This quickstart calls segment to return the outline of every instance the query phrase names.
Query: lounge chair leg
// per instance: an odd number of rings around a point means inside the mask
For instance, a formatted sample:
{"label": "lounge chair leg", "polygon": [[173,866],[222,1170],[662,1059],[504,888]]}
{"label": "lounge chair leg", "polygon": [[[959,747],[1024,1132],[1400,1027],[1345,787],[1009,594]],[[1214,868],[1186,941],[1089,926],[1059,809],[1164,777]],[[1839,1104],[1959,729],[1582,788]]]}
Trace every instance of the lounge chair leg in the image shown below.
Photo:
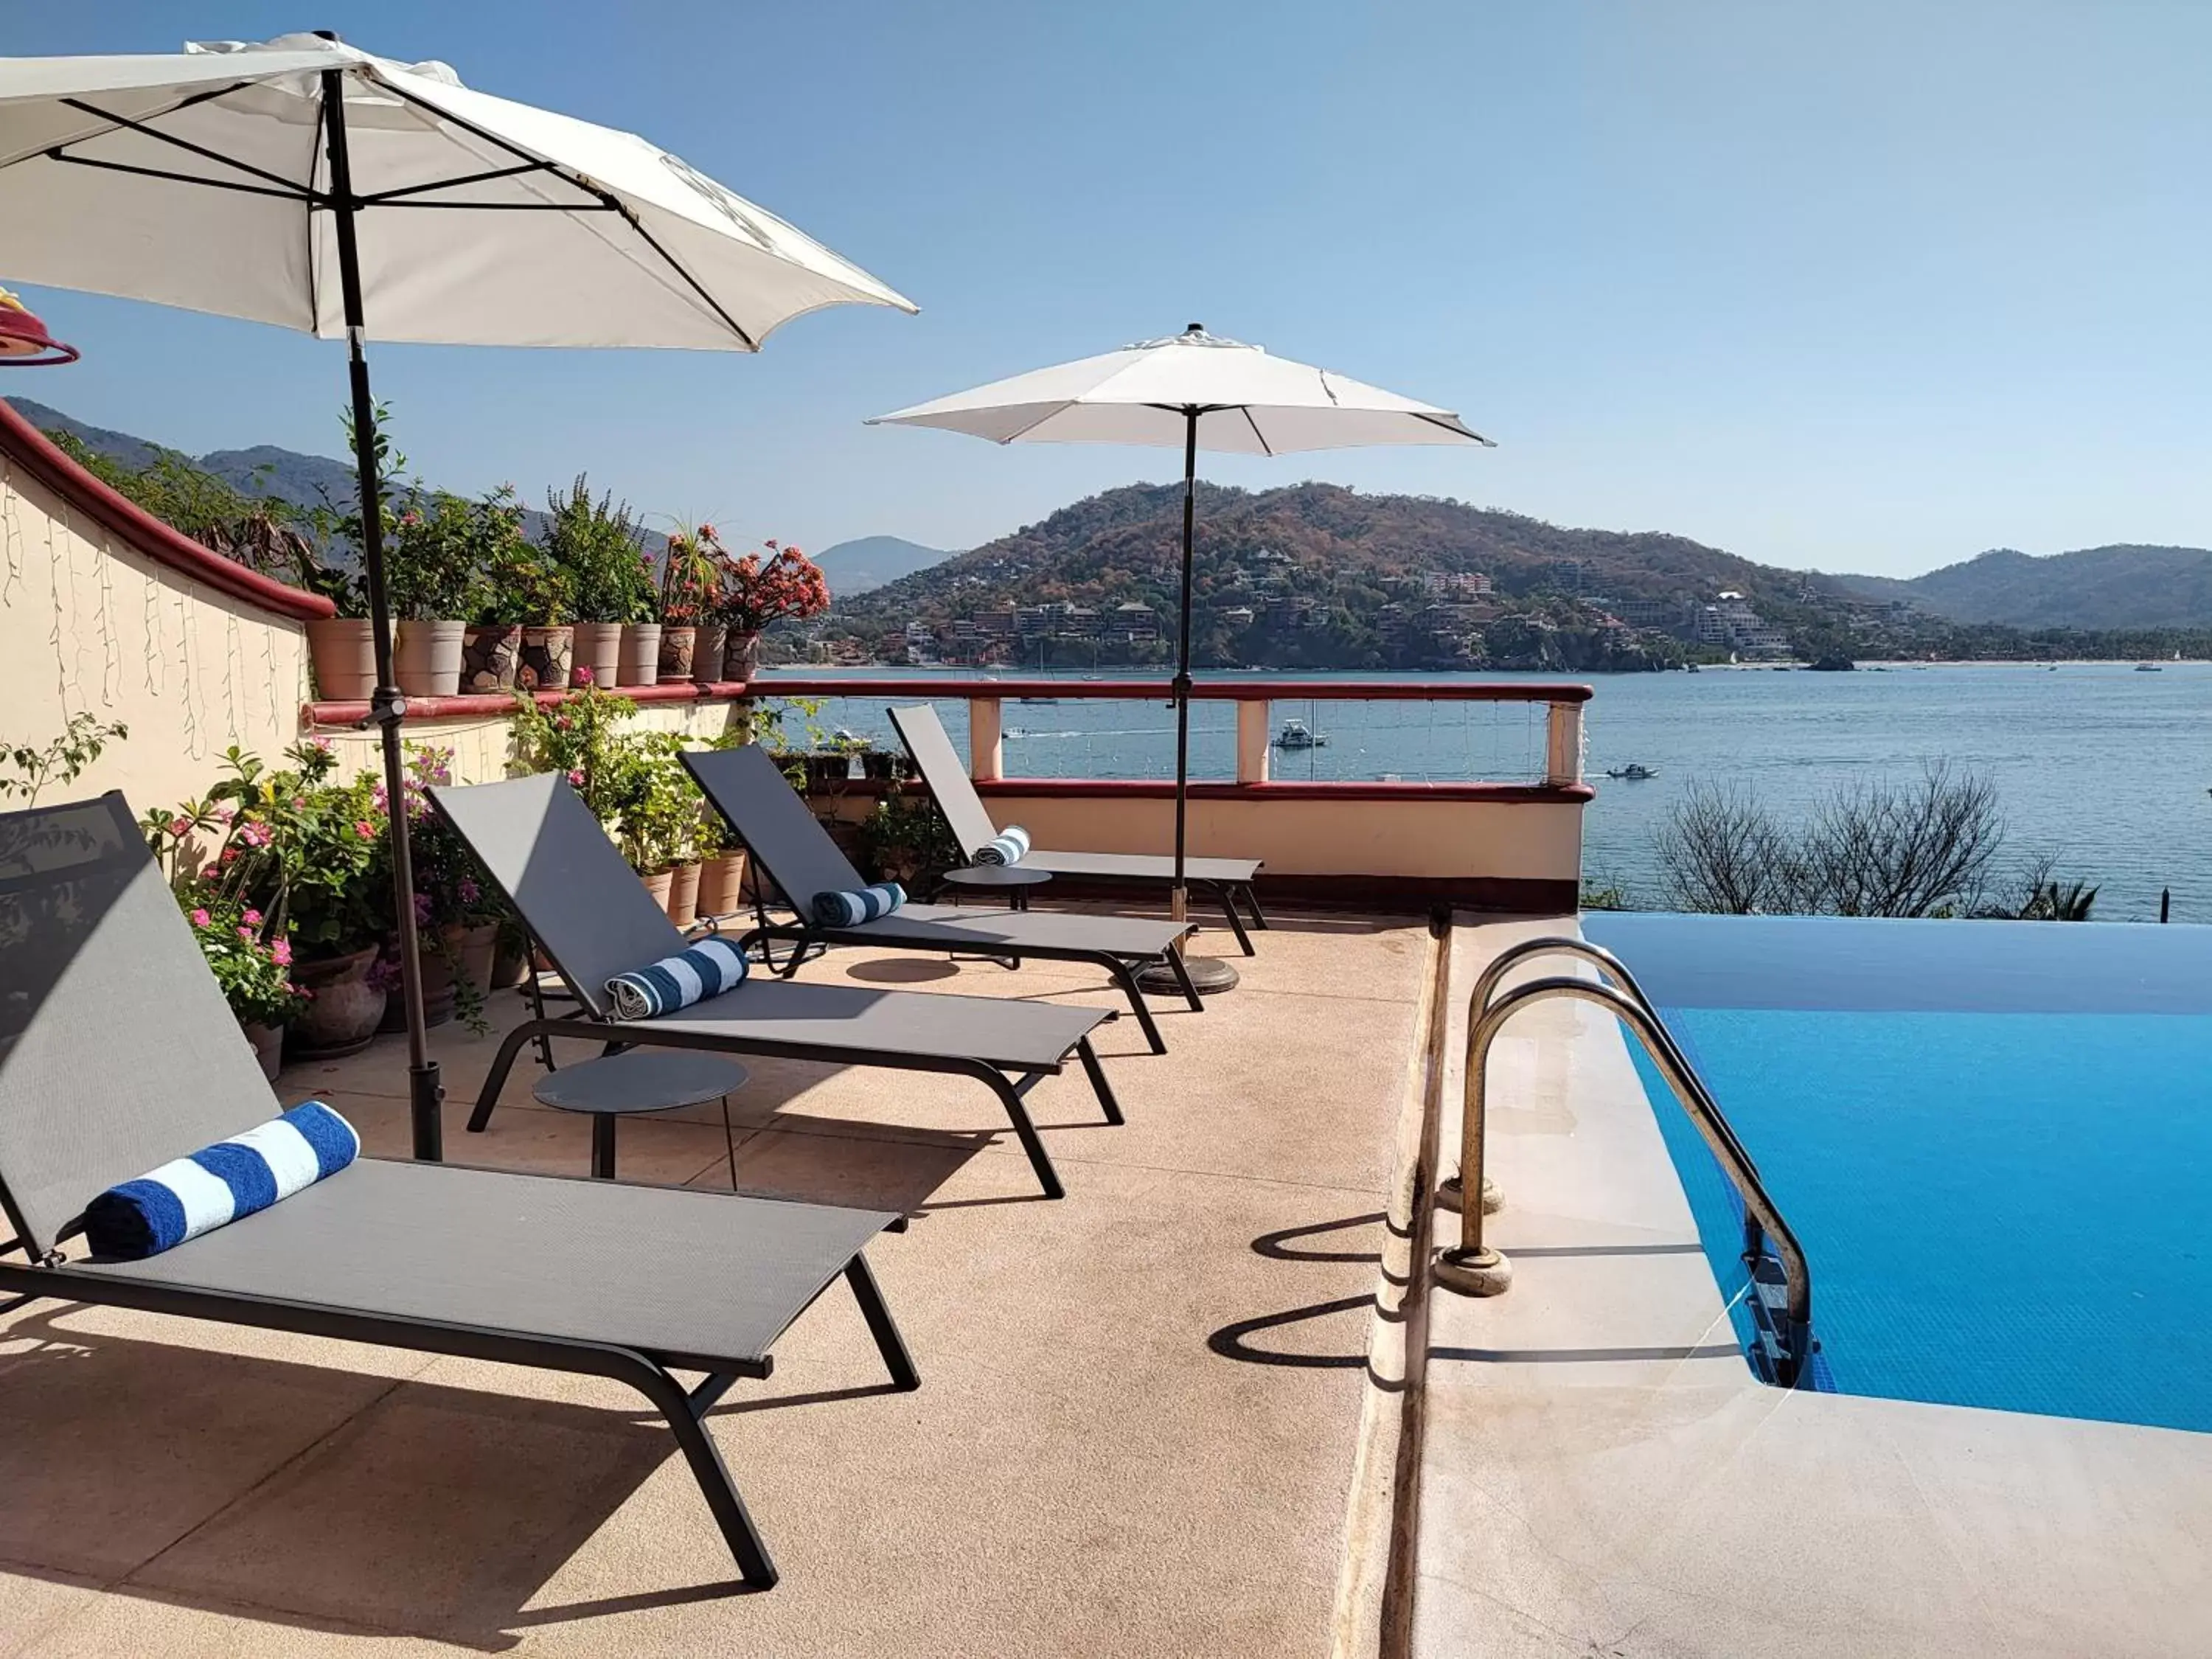
{"label": "lounge chair leg", "polygon": [[999,1094],[1018,1137],[1048,1198],[1057,1200],[1065,1196],[1063,1186],[1017,1090],[1000,1072],[981,1061],[972,1062],[972,1073]]}
{"label": "lounge chair leg", "polygon": [[744,1581],[763,1590],[774,1587],[779,1574],[686,1390],[664,1369],[641,1355],[627,1376],[663,1414],[690,1466],[695,1479],[735,1560]]}
{"label": "lounge chair leg", "polygon": [[1233,891],[1224,885],[1214,890],[1228,924],[1237,941],[1243,954],[1249,957],[1257,954],[1239,913]]}
{"label": "lounge chair leg", "polygon": [[1103,1109],[1105,1121],[1111,1125],[1121,1125],[1125,1120],[1088,1036],[1079,1040],[1076,1049]]}
{"label": "lounge chair leg", "polygon": [[465,1128],[471,1133],[483,1133],[521,1048],[534,1037],[550,1045],[535,1020],[520,1024],[503,1040],[487,1075],[486,1079]]}
{"label": "lounge chair leg", "polygon": [[1258,903],[1254,888],[1249,884],[1242,887],[1242,896],[1254,927],[1261,931],[1271,930],[1271,925]]}
{"label": "lounge chair leg", "polygon": [[1170,965],[1189,1008],[1194,1012],[1203,1012],[1206,1006],[1192,981],[1181,949],[1170,949],[1166,955],[1166,960]]}
{"label": "lounge chair leg", "polygon": [[1115,959],[1107,963],[1113,976],[1124,990],[1152,1052],[1157,1054],[1166,1053],[1166,1045],[1133,973],[1126,963]]}
{"label": "lounge chair leg", "polygon": [[[543,988],[533,962],[526,985],[527,997],[533,1019],[542,1021],[545,1018]],[[542,1067],[549,1073],[556,1069],[550,1036],[541,1033],[535,1040]]]}
{"label": "lounge chair leg", "polygon": [[848,1264],[845,1275],[894,1385],[902,1391],[912,1391],[921,1386],[918,1372],[884,1302],[864,1255],[857,1253]]}

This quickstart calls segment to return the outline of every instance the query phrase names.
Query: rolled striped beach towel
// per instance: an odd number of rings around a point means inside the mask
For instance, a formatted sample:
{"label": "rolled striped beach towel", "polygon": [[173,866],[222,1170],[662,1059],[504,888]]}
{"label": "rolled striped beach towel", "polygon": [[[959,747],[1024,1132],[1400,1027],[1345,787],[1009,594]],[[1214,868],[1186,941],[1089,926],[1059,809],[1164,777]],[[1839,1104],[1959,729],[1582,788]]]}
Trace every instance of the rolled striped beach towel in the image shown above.
{"label": "rolled striped beach towel", "polygon": [[360,1138],[350,1124],[326,1104],[311,1100],[238,1135],[181,1158],[98,1194],[84,1211],[88,1239],[97,1255],[137,1260],[169,1249],[193,1237],[264,1209],[343,1170],[359,1155]]}
{"label": "rolled striped beach towel", "polygon": [[854,927],[886,916],[904,904],[906,895],[898,883],[878,884],[856,891],[827,890],[817,894],[812,903],[817,924],[830,927]]}
{"label": "rolled striped beach towel", "polygon": [[618,1018],[629,1020],[647,1019],[672,1012],[733,988],[747,975],[747,960],[736,946],[719,938],[707,938],[680,953],[610,978],[605,986]]}
{"label": "rolled striped beach towel", "polygon": [[1000,866],[1016,865],[1027,854],[1031,845],[1029,833],[1019,825],[1009,825],[983,846],[974,850],[971,855],[972,861],[975,866]]}

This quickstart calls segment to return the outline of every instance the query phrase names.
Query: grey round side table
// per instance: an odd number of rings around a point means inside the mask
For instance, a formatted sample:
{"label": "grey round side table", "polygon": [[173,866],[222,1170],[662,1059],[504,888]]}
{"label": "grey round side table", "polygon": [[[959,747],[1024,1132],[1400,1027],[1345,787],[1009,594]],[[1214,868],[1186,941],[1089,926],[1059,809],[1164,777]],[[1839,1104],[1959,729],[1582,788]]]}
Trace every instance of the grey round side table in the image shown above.
{"label": "grey round side table", "polygon": [[1030,907],[1030,890],[1051,881],[1052,872],[1017,864],[1009,866],[970,866],[947,870],[942,878],[947,885],[982,892],[1004,890],[1012,911],[1027,911]]}
{"label": "grey round side table", "polygon": [[678,1050],[636,1048],[563,1067],[540,1079],[532,1092],[544,1105],[592,1116],[592,1176],[611,1180],[616,1177],[617,1124],[623,1115],[671,1110],[721,1099],[732,1189],[738,1186],[732,1133],[726,1097],[745,1083],[749,1074],[743,1066],[714,1055]]}

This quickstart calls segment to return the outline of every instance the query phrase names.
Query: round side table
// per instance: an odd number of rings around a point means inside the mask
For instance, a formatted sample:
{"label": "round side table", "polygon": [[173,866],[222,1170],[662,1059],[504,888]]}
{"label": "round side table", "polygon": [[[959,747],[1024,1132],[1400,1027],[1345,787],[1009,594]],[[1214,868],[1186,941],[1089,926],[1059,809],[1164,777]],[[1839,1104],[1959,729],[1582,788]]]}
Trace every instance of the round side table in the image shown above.
{"label": "round side table", "polygon": [[948,870],[942,878],[946,885],[977,892],[1006,891],[1011,908],[1015,911],[1029,910],[1030,890],[1052,880],[1052,872],[1017,864],[1009,866],[971,866]]}
{"label": "round side table", "polygon": [[617,1125],[621,1116],[670,1110],[720,1099],[722,1106],[732,1190],[738,1184],[727,1095],[744,1085],[749,1075],[744,1066],[708,1054],[671,1049],[636,1048],[566,1066],[544,1077],[532,1090],[538,1102],[558,1109],[590,1115],[592,1120],[592,1176],[611,1181],[616,1176]]}

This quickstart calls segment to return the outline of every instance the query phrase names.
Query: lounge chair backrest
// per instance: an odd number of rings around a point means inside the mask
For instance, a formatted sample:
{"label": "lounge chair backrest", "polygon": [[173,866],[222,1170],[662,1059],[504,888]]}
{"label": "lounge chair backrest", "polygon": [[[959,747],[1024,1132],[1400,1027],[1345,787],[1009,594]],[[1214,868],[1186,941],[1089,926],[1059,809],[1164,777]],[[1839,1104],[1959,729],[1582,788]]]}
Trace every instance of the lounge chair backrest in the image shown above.
{"label": "lounge chair backrest", "polygon": [[472,785],[433,787],[428,793],[435,808],[472,848],[570,989],[595,1016],[611,1012],[605,988],[607,979],[683,951],[684,937],[651,896],[585,803],[558,773]]}
{"label": "lounge chair backrest", "polygon": [[807,915],[817,892],[857,890],[868,884],[819,823],[762,745],[749,744],[726,750],[686,751],[680,757],[708,798],[790,902]]}
{"label": "lounge chair backrest", "polygon": [[889,708],[888,713],[963,854],[971,856],[999,833],[933,705]]}
{"label": "lounge chair backrest", "polygon": [[96,799],[0,815],[0,1206],[33,1256],[43,1255],[100,1191],[263,1121],[278,1109],[275,1096],[119,793]]}

